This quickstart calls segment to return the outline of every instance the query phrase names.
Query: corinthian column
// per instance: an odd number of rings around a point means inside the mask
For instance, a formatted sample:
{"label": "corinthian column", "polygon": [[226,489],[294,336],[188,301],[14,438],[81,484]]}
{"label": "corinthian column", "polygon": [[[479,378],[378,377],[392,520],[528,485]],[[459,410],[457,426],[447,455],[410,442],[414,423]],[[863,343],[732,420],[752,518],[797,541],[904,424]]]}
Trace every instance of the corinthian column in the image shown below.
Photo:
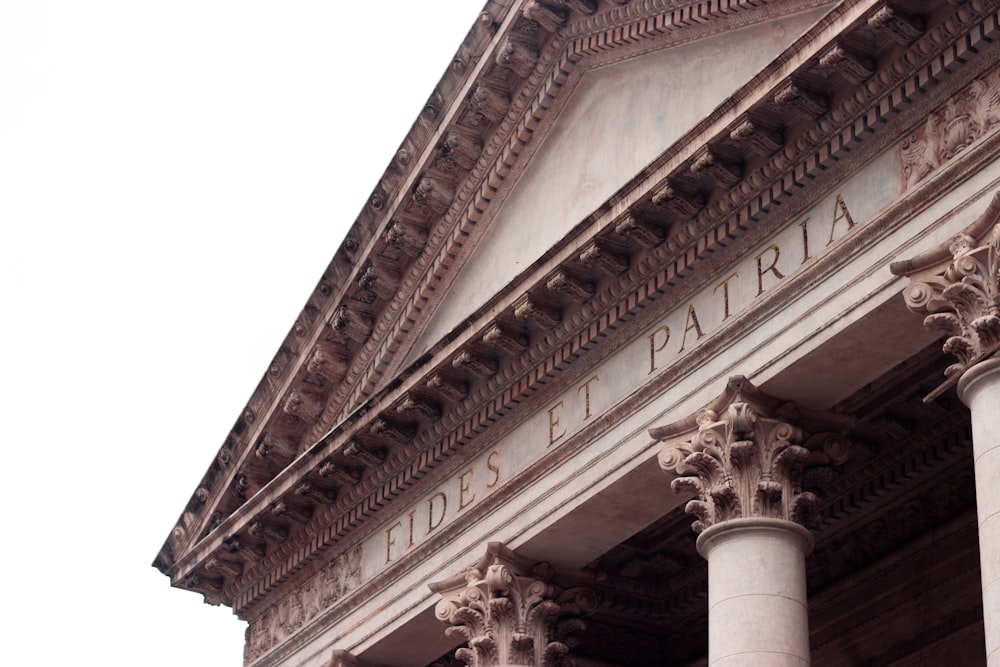
{"label": "corinthian column", "polygon": [[946,369],[947,381],[927,398],[936,396],[955,383],[958,396],[971,410],[987,664],[991,667],[1000,667],[1000,357],[1000,196],[999,192],[983,214],[947,245],[914,258],[890,265],[893,273],[911,278],[903,295],[910,310],[925,315],[924,326],[945,336],[943,350],[958,359]]}
{"label": "corinthian column", "polygon": [[569,638],[584,627],[581,617],[596,610],[596,598],[591,591],[581,588],[562,589],[552,582],[553,571],[547,563],[530,563],[499,543],[489,543],[487,553],[477,565],[452,578],[429,585],[431,590],[442,595],[435,612],[438,619],[449,624],[446,634],[463,638],[467,644],[456,651],[456,657],[470,667],[568,667]]}
{"label": "corinthian column", "polygon": [[704,410],[679,422],[649,430],[653,437],[665,443],[659,457],[661,468],[679,475],[672,483],[674,491],[694,494],[684,509],[696,517],[697,549],[709,562],[709,664],[714,667],[730,665],[745,667],[802,667],[810,664],[805,558],[813,548],[813,536],[804,525],[810,523],[817,498],[801,488],[806,467],[844,462],[847,452],[847,439],[827,433],[813,436],[791,422],[844,426],[850,422],[845,416],[800,412],[792,405],[766,395],[741,376],[731,378],[724,393]]}

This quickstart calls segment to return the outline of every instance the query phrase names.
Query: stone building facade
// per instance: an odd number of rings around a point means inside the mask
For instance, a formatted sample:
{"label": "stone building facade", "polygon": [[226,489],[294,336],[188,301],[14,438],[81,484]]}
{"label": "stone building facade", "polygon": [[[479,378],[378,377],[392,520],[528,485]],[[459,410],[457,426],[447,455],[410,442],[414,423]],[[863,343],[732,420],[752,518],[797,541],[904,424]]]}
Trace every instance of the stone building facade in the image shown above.
{"label": "stone building facade", "polygon": [[230,607],[248,623],[244,663],[254,667],[514,665],[985,665],[1000,667],[1000,45],[1000,1],[991,0],[489,0],[267,370],[154,562],[173,584]]}

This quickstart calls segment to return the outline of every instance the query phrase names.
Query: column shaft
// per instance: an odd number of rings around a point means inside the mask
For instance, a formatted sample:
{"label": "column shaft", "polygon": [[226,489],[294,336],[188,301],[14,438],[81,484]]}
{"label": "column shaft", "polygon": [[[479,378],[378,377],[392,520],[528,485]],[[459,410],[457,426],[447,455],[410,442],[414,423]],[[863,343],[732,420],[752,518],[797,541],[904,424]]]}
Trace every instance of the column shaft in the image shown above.
{"label": "column shaft", "polygon": [[813,539],[808,530],[796,523],[781,519],[748,518],[728,520],[708,528],[698,538],[698,550],[709,562],[709,666],[714,667],[807,667],[810,663],[805,557],[812,549]]}
{"label": "column shaft", "polygon": [[971,410],[976,487],[987,663],[989,667],[1000,667],[1000,359],[992,359],[978,364],[964,374],[958,385],[959,396]]}

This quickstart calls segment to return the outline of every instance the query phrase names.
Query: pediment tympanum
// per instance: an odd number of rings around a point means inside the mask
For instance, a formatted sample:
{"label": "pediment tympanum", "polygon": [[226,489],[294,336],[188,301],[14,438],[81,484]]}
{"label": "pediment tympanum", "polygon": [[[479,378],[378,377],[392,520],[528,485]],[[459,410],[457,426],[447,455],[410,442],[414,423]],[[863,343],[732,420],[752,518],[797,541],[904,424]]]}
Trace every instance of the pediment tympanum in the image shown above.
{"label": "pediment tympanum", "polygon": [[609,63],[617,51],[629,51],[629,43],[617,44],[617,49],[580,61],[578,72],[565,87],[537,134],[544,134],[537,151],[517,166],[522,173],[493,216],[461,271],[444,282],[451,287],[409,355],[411,359],[420,355],[520,274],[664,151],[724,101],[732,92],[749,81],[827,11],[823,8],[778,18],[691,42]]}

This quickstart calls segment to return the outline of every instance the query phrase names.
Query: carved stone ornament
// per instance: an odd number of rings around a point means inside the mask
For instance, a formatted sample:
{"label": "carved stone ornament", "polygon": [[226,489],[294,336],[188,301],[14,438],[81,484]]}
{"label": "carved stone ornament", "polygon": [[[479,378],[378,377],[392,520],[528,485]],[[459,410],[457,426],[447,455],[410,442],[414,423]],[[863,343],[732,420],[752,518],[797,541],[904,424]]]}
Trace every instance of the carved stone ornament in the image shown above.
{"label": "carved stone ornament", "polygon": [[[692,492],[696,497],[687,503],[685,511],[697,517],[692,529],[699,533],[711,526],[731,519],[755,517],[786,519],[809,527],[813,522],[817,496],[802,489],[805,469],[840,464],[846,460],[850,443],[840,432],[855,421],[847,415],[799,409],[791,403],[766,395],[742,376],[730,377],[725,391],[708,406],[694,415],[678,422],[649,430],[650,436],[665,443],[659,455],[659,463],[664,470],[681,475],[671,482],[676,493]],[[814,430],[815,436],[809,433],[792,421]]]}
{"label": "carved stone ornament", "polygon": [[950,98],[900,143],[900,153],[906,187],[911,188],[980,138],[992,133],[1000,123],[1000,70],[994,70],[973,82]]}
{"label": "carved stone ornament", "polygon": [[947,244],[908,260],[895,262],[889,267],[893,274],[911,278],[903,293],[906,304],[911,311],[925,315],[924,324],[927,329],[945,336],[943,351],[957,356],[958,362],[946,368],[945,375],[955,379],[970,367],[1000,351],[1000,191],[994,196],[986,210],[967,228]]}
{"label": "carved stone ornament", "polygon": [[585,626],[580,617],[592,613],[597,607],[596,595],[588,589],[574,587],[563,590],[552,582],[552,568],[546,563],[532,564],[499,543],[489,543],[488,552],[479,563],[462,574],[430,585],[431,590],[443,595],[434,612],[438,619],[449,624],[446,634],[463,638],[467,644],[456,651],[456,657],[470,667],[503,667],[513,665],[532,667],[561,667],[569,664],[568,655],[571,637]]}
{"label": "carved stone ornament", "polygon": [[[245,655],[246,662],[253,662],[273,648],[281,644],[289,637],[335,603],[361,585],[362,549],[355,547],[333,560],[311,578],[298,587],[288,596],[271,606],[258,618],[250,623]],[[336,651],[328,667],[365,667],[365,665],[349,654]]]}

